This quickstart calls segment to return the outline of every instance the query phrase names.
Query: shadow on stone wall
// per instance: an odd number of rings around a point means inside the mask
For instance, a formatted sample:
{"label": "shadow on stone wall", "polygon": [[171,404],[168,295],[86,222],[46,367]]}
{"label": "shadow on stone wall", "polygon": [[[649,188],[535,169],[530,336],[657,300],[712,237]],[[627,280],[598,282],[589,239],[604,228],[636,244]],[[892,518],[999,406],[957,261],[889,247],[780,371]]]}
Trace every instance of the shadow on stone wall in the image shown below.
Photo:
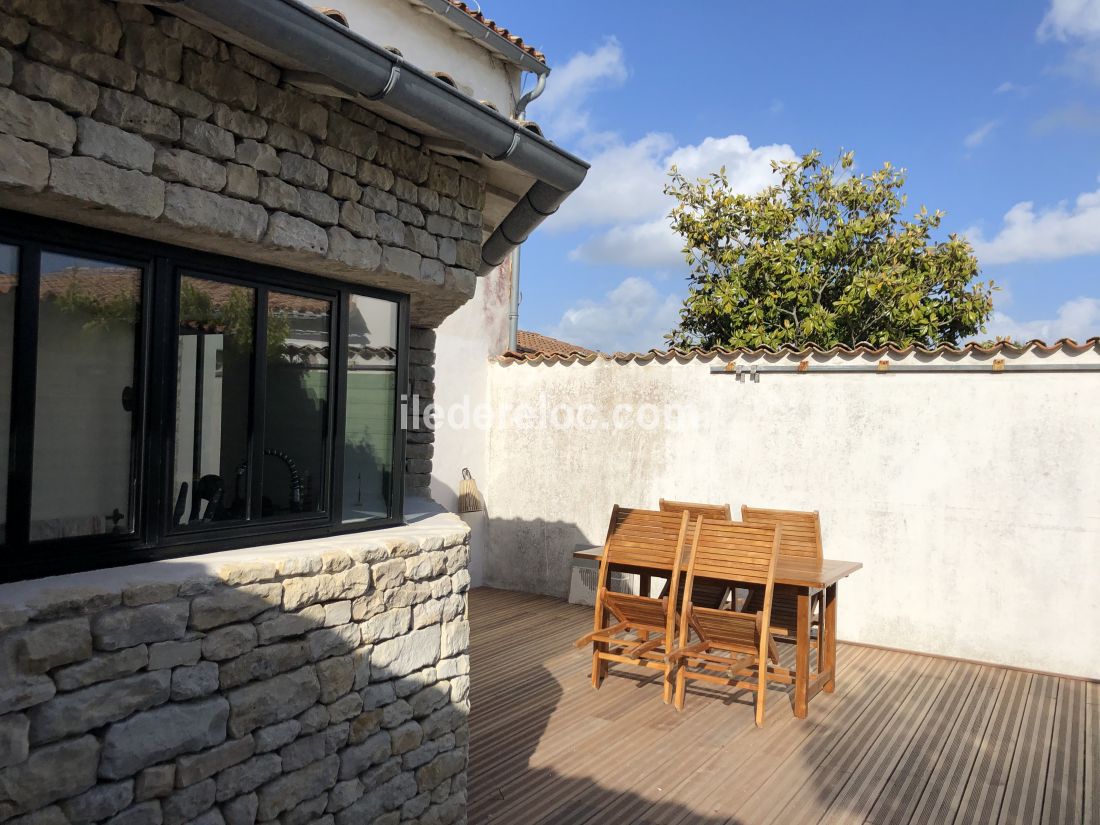
{"label": "shadow on stone wall", "polygon": [[148,565],[71,577],[73,587],[60,580],[0,586],[0,821],[18,825],[56,825],[109,822],[113,825],[248,825],[271,821],[286,825],[359,825],[363,823],[448,823],[464,821],[467,749],[468,633],[465,592],[469,581],[464,531],[426,530],[419,542],[357,536],[338,544],[314,542],[295,545],[295,556],[233,563],[210,576],[199,564]]}

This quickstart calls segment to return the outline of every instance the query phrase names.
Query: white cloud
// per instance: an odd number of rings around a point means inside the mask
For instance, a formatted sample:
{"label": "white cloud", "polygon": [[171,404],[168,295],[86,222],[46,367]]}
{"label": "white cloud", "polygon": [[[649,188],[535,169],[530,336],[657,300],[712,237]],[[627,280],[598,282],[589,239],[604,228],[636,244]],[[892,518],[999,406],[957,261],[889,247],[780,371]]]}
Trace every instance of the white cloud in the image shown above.
{"label": "white cloud", "polygon": [[573,259],[650,268],[682,267],[681,242],[666,219],[674,201],[663,193],[669,167],[675,164],[688,177],[704,176],[725,166],[734,191],[749,193],[758,191],[774,180],[769,163],[774,159],[795,159],[792,147],[782,144],[754,148],[743,134],[709,137],[694,145],[679,145],[671,134],[652,132],[632,141],[615,132],[601,132],[592,127],[589,96],[610,83],[621,83],[627,76],[622,46],[612,37],[594,51],[575,55],[551,76],[546,93],[532,105],[551,138],[572,137],[592,164],[584,183],[545,224],[546,231],[556,232],[586,228],[598,231],[572,251]]}
{"label": "white cloud", "polygon": [[795,151],[787,144],[752,147],[745,135],[710,137],[695,145],[676,146],[669,135],[651,134],[631,143],[612,140],[591,159],[592,167],[585,182],[546,226],[552,231],[582,227],[604,227],[602,233],[593,237],[574,250],[574,257],[586,261],[658,268],[682,265],[681,240],[672,230],[667,215],[675,201],[663,193],[669,168],[674,164],[688,178],[704,176],[725,166],[731,187],[737,192],[750,193],[759,191],[776,180],[770,166],[772,160],[795,159]]}
{"label": "white cloud", "polygon": [[1005,81],[995,88],[993,94],[999,94],[1014,93],[1024,95],[1030,91],[1030,86],[1018,84],[1011,81]]}
{"label": "white cloud", "polygon": [[1017,203],[1005,214],[1003,226],[995,236],[987,241],[979,229],[971,227],[965,234],[973,244],[979,259],[983,265],[1011,263],[1026,260],[1048,260],[1100,253],[1100,190],[1080,194],[1071,206],[1064,202],[1050,208],[1037,210],[1031,201]]}
{"label": "white cloud", "polygon": [[981,145],[996,128],[1000,121],[994,120],[985,123],[967,135],[964,139],[964,145],[969,148],[975,148]]}
{"label": "white cloud", "polygon": [[1086,38],[1100,37],[1100,0],[1052,0],[1051,5],[1038,30],[1038,37],[1044,40],[1052,38],[1064,41],[1073,37]]}
{"label": "white cloud", "polygon": [[643,351],[653,348],[664,349],[663,336],[677,325],[681,300],[672,294],[663,294],[648,280],[638,277],[628,277],[599,300],[582,300],[565,311],[559,323],[546,334],[577,344],[605,352],[628,351]]}
{"label": "white cloud", "polygon": [[1068,131],[1074,131],[1090,133],[1095,132],[1100,132],[1100,111],[1080,103],[1076,103],[1051,110],[1032,124],[1032,130],[1039,135],[1064,133]]}
{"label": "white cloud", "polygon": [[628,74],[621,45],[615,37],[608,37],[600,47],[590,53],[580,52],[572,57],[549,77],[545,91],[530,107],[537,112],[540,124],[548,134],[559,140],[587,132],[589,128],[589,113],[585,107],[587,97],[596,89],[616,87],[624,82]]}
{"label": "white cloud", "polygon": [[1001,312],[994,312],[987,325],[987,333],[979,338],[996,337],[1009,337],[1021,341],[1036,339],[1047,341],[1054,341],[1066,337],[1080,342],[1092,337],[1100,335],[1100,299],[1081,297],[1064,303],[1059,309],[1057,318],[1026,321],[1017,321],[1010,316]]}

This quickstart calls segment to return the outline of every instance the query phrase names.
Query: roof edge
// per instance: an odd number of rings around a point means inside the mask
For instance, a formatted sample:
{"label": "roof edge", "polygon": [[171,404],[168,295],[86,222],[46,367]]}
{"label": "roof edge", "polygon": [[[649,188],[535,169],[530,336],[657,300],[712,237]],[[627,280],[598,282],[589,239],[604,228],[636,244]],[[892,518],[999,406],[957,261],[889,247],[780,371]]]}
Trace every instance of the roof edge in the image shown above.
{"label": "roof edge", "polygon": [[528,354],[510,351],[498,357],[497,361],[503,363],[531,363],[590,364],[598,361],[613,362],[618,364],[701,360],[706,361],[716,358],[766,357],[771,356],[799,357],[822,356],[905,356],[914,354],[931,357],[938,356],[994,355],[1006,352],[1016,356],[1030,352],[1046,355],[1062,352],[1078,354],[1092,350],[1100,351],[1100,336],[1093,336],[1080,343],[1070,338],[1062,338],[1050,343],[1035,338],[1019,345],[1006,341],[988,345],[971,342],[960,347],[946,344],[931,348],[914,345],[903,347],[893,343],[878,345],[865,343],[852,347],[841,344],[828,349],[815,345],[725,349],[721,348],[653,349],[643,352],[618,352],[611,354],[600,353],[589,356]]}

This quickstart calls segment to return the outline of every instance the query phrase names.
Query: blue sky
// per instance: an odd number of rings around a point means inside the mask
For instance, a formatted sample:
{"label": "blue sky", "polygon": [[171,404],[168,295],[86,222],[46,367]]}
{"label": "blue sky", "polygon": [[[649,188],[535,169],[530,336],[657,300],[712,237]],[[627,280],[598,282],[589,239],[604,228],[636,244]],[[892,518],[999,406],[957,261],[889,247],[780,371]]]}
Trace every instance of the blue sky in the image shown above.
{"label": "blue sky", "polygon": [[769,162],[819,148],[826,156],[853,149],[861,172],[888,161],[908,170],[909,207],[944,210],[944,231],[965,233],[976,245],[984,276],[1002,286],[989,332],[1026,338],[1100,335],[1100,0],[1043,0],[1039,2],[862,2],[838,6],[818,2],[724,2],[700,0],[672,5],[580,1],[484,0],[484,12],[546,51],[552,68],[546,93],[528,111],[551,138],[594,164],[583,187],[524,245],[521,326],[604,350],[660,348],[686,292],[686,270],[666,218],[670,204],[660,192],[670,162],[700,176],[724,164],[743,191],[754,191],[771,181]]}

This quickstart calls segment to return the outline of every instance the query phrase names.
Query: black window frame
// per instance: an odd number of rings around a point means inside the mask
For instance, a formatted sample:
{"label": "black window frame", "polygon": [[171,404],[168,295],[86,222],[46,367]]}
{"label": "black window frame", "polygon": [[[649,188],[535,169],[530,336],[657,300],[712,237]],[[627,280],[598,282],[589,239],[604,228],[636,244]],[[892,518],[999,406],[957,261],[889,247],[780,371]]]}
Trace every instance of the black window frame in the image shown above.
{"label": "black window frame", "polygon": [[[0,542],[0,581],[10,581],[218,552],[223,550],[365,532],[403,524],[405,447],[404,400],[408,389],[409,295],[245,260],[0,209],[0,243],[19,249],[13,351],[5,544]],[[179,283],[183,275],[225,281],[256,289],[257,328],[266,323],[266,302],[260,300],[261,292],[287,292],[331,301],[325,490],[326,512],[285,519],[271,519],[184,530],[172,529],[176,375],[178,337]],[[135,392],[131,446],[131,503],[135,532],[29,542],[38,338],[39,271],[42,249],[75,256],[106,259],[142,269],[141,334],[136,335]],[[390,301],[398,308],[389,511],[385,517],[346,523],[342,521],[348,310],[351,295]],[[263,444],[254,431],[257,374],[262,358],[261,342],[257,335],[250,396],[249,475],[255,478],[256,453],[263,454]]]}

